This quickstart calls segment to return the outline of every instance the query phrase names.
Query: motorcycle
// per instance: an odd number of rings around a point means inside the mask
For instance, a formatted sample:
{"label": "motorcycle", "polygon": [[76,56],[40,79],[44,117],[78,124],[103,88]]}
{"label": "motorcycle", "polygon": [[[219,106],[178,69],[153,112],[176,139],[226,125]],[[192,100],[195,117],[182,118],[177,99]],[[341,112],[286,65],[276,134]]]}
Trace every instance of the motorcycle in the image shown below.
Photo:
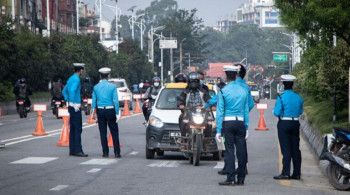
{"label": "motorcycle", "polygon": [[333,187],[339,190],[345,191],[346,190],[350,190],[350,130],[345,128],[333,127],[333,133],[334,137],[332,138],[330,143],[328,143],[329,138],[326,134],[323,139],[323,143],[324,143],[320,158],[322,160],[326,160],[330,162],[327,172],[329,180]]}
{"label": "motorcycle", "polygon": [[146,116],[146,120],[147,122],[152,111],[152,107],[153,107],[155,101],[153,100],[147,99],[144,103],[145,105],[146,110],[147,109]]}
{"label": "motorcycle", "polygon": [[82,109],[85,113],[85,115],[89,115],[91,111],[91,104],[89,104],[89,99],[86,97],[84,97],[82,101]]}
{"label": "motorcycle", "polygon": [[53,115],[55,115],[57,119],[61,118],[58,116],[58,109],[61,108],[65,107],[66,105],[66,103],[64,99],[56,99],[52,100],[53,102],[52,111]]}
{"label": "motorcycle", "polygon": [[16,101],[17,107],[17,111],[21,119],[22,118],[27,118],[27,113],[28,113],[30,108],[26,106],[26,98],[22,96],[18,96],[17,100]]}
{"label": "motorcycle", "polygon": [[184,117],[183,122],[188,124],[189,130],[186,137],[178,137],[175,139],[180,139],[184,141],[177,141],[182,147],[180,147],[181,152],[183,152],[184,156],[189,159],[189,162],[195,166],[199,166],[200,160],[202,154],[213,153],[214,157],[217,156],[221,156],[220,151],[217,149],[216,144],[215,137],[204,137],[204,131],[211,131],[211,128],[207,129],[208,126],[212,127],[214,123],[214,118],[212,113],[210,109],[200,108],[185,108],[185,113]]}

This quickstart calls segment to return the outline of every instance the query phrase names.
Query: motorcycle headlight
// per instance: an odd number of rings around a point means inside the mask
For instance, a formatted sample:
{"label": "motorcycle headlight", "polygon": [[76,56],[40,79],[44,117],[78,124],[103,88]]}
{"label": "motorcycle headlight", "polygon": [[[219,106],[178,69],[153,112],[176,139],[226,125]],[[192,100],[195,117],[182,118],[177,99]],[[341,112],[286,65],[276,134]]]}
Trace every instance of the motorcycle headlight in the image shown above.
{"label": "motorcycle headlight", "polygon": [[200,125],[198,124],[202,124],[204,121],[204,117],[201,115],[194,115],[193,118],[194,123]]}
{"label": "motorcycle headlight", "polygon": [[161,120],[156,117],[152,116],[151,118],[150,116],[149,123],[149,124],[157,128],[161,128],[164,124]]}

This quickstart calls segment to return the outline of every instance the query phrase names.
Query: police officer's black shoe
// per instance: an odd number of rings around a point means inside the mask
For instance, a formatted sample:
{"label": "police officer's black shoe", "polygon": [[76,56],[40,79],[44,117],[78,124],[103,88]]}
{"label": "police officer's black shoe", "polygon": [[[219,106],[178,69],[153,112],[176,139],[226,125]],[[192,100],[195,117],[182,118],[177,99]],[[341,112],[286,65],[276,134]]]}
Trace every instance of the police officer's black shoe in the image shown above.
{"label": "police officer's black shoe", "polygon": [[278,180],[288,180],[291,178],[287,175],[283,175],[281,174],[277,176],[272,177],[275,179]]}
{"label": "police officer's black shoe", "polygon": [[88,154],[83,153],[85,152],[82,152],[74,154],[74,156],[79,157],[88,157]]}
{"label": "police officer's black shoe", "polygon": [[300,174],[299,176],[297,175],[293,175],[289,178],[295,180],[300,180]]}
{"label": "police officer's black shoe", "polygon": [[244,185],[244,181],[243,180],[239,180],[236,182],[236,186],[237,185],[243,186]]}
{"label": "police officer's black shoe", "polygon": [[119,154],[115,154],[115,158],[121,158],[121,155]]}
{"label": "police officer's black shoe", "polygon": [[108,158],[108,154],[103,154],[102,157],[104,158]]}
{"label": "police officer's black shoe", "polygon": [[222,182],[219,182],[219,185],[232,186],[236,185],[237,184],[233,181],[230,181],[226,180]]}
{"label": "police officer's black shoe", "polygon": [[221,170],[217,172],[219,173],[217,174],[222,175],[227,175],[227,174],[226,170]]}

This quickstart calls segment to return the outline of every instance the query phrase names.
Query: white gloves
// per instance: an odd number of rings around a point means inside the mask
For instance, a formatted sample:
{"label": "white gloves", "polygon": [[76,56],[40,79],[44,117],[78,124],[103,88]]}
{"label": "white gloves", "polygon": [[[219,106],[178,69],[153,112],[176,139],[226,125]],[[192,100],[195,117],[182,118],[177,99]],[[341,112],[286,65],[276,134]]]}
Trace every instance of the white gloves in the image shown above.
{"label": "white gloves", "polygon": [[215,137],[217,142],[220,143],[222,142],[221,137],[221,133],[217,133]]}
{"label": "white gloves", "polygon": [[75,112],[81,111],[80,110],[80,104],[73,104],[73,105]]}
{"label": "white gloves", "polygon": [[247,139],[249,135],[249,131],[247,129],[245,138],[247,141]]}
{"label": "white gloves", "polygon": [[116,115],[116,122],[117,124],[119,120],[119,116],[117,115]]}

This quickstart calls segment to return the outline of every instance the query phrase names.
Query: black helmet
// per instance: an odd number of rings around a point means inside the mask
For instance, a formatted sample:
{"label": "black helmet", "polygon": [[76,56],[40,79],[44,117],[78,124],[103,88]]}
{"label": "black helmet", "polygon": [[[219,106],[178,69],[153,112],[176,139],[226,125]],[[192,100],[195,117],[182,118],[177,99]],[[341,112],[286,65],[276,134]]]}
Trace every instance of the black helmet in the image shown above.
{"label": "black helmet", "polygon": [[200,86],[200,78],[198,73],[196,72],[190,72],[187,77],[187,81],[189,88],[194,89],[198,89]]}
{"label": "black helmet", "polygon": [[25,84],[26,83],[26,79],[25,78],[21,78],[20,80],[19,78],[19,83],[21,84]]}
{"label": "black helmet", "polygon": [[159,77],[155,77],[152,79],[152,83],[156,82],[160,82],[161,79]]}
{"label": "black helmet", "polygon": [[187,80],[184,74],[182,73],[180,73],[176,75],[175,78],[175,82],[178,83],[186,83],[187,81]]}
{"label": "black helmet", "polygon": [[85,77],[85,82],[90,82],[90,78],[89,77]]}

